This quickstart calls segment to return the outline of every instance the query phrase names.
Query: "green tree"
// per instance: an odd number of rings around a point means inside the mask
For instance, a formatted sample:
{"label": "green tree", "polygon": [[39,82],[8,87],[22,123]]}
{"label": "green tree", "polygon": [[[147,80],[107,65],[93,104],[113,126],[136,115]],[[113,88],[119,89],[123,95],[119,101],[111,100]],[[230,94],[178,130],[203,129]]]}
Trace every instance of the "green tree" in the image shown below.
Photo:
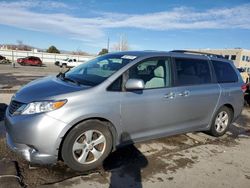
{"label": "green tree", "polygon": [[52,46],[49,47],[46,52],[51,53],[60,53],[60,52],[56,47],[52,45]]}
{"label": "green tree", "polygon": [[108,53],[108,49],[104,48],[97,54],[99,55],[103,55],[107,53]]}

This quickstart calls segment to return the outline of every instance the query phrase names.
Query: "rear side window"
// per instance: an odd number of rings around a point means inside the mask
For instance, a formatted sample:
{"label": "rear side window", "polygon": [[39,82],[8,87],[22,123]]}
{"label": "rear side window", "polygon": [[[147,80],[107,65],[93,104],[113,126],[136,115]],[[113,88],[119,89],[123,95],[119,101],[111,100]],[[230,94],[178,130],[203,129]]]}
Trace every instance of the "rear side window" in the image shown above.
{"label": "rear side window", "polygon": [[238,82],[238,77],[235,71],[230,63],[221,61],[212,61],[213,66],[214,68],[218,83],[229,83]]}
{"label": "rear side window", "polygon": [[209,66],[208,61],[204,60],[194,59],[180,58],[176,58],[175,61],[176,65],[177,79],[177,85],[181,85],[179,86],[186,85],[193,85],[206,84],[211,83],[211,77],[210,70]]}

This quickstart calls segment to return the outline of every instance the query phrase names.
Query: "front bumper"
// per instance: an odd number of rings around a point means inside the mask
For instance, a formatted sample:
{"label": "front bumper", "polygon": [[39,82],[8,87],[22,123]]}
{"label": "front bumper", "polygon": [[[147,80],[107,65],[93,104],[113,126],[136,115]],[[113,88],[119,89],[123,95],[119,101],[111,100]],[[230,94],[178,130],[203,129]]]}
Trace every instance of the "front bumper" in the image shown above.
{"label": "front bumper", "polygon": [[8,133],[6,133],[6,138],[8,147],[13,151],[19,154],[26,160],[32,163],[37,164],[52,164],[56,163],[57,159],[57,156],[52,155],[48,154],[42,154],[38,151],[35,149],[25,144],[22,144],[14,143]]}
{"label": "front bumper", "polygon": [[61,133],[67,124],[61,121],[49,116],[44,113],[40,114],[28,115],[20,115],[10,116],[7,108],[5,116],[5,125],[7,132],[6,136],[8,147],[9,145],[10,149],[20,154],[28,161],[35,164],[52,164],[57,162],[58,156],[59,147],[62,139],[60,136]]}

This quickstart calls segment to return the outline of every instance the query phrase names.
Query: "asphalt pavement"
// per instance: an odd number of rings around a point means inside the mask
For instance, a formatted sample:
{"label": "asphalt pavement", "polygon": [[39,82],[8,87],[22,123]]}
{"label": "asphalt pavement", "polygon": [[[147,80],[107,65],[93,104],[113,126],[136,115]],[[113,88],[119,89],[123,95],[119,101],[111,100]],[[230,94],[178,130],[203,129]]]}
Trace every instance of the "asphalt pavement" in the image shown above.
{"label": "asphalt pavement", "polygon": [[[209,187],[224,188],[233,187],[249,188],[250,182],[250,159],[249,155],[250,151],[250,108],[246,106],[239,119],[231,125],[229,131],[223,137],[217,138],[213,137],[201,132],[185,134],[143,142],[119,149],[111,154],[104,162],[103,166],[98,169],[84,173],[78,173],[71,170],[61,162],[54,166],[31,166],[19,156],[11,151],[6,147],[5,134],[3,119],[4,110],[9,103],[13,93],[26,83],[40,77],[58,73],[58,67],[22,67],[12,68],[4,65],[0,65],[0,165],[0,187],[6,187],[2,180],[18,184],[18,186],[37,187],[111,187],[118,188],[134,187],[138,188],[143,187],[196,187],[211,188]],[[13,175],[8,177],[1,178],[1,175]]]}

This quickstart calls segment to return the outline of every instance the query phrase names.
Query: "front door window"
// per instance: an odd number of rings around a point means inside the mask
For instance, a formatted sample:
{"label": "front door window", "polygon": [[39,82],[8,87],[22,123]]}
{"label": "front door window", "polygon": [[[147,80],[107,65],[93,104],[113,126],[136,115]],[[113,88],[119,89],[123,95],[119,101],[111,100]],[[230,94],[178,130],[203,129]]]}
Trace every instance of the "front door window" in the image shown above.
{"label": "front door window", "polygon": [[145,60],[129,69],[129,79],[141,79],[144,81],[145,85],[145,89],[162,88],[171,86],[170,85],[170,68],[169,63],[170,65],[170,59],[166,59],[153,58],[146,60]]}

